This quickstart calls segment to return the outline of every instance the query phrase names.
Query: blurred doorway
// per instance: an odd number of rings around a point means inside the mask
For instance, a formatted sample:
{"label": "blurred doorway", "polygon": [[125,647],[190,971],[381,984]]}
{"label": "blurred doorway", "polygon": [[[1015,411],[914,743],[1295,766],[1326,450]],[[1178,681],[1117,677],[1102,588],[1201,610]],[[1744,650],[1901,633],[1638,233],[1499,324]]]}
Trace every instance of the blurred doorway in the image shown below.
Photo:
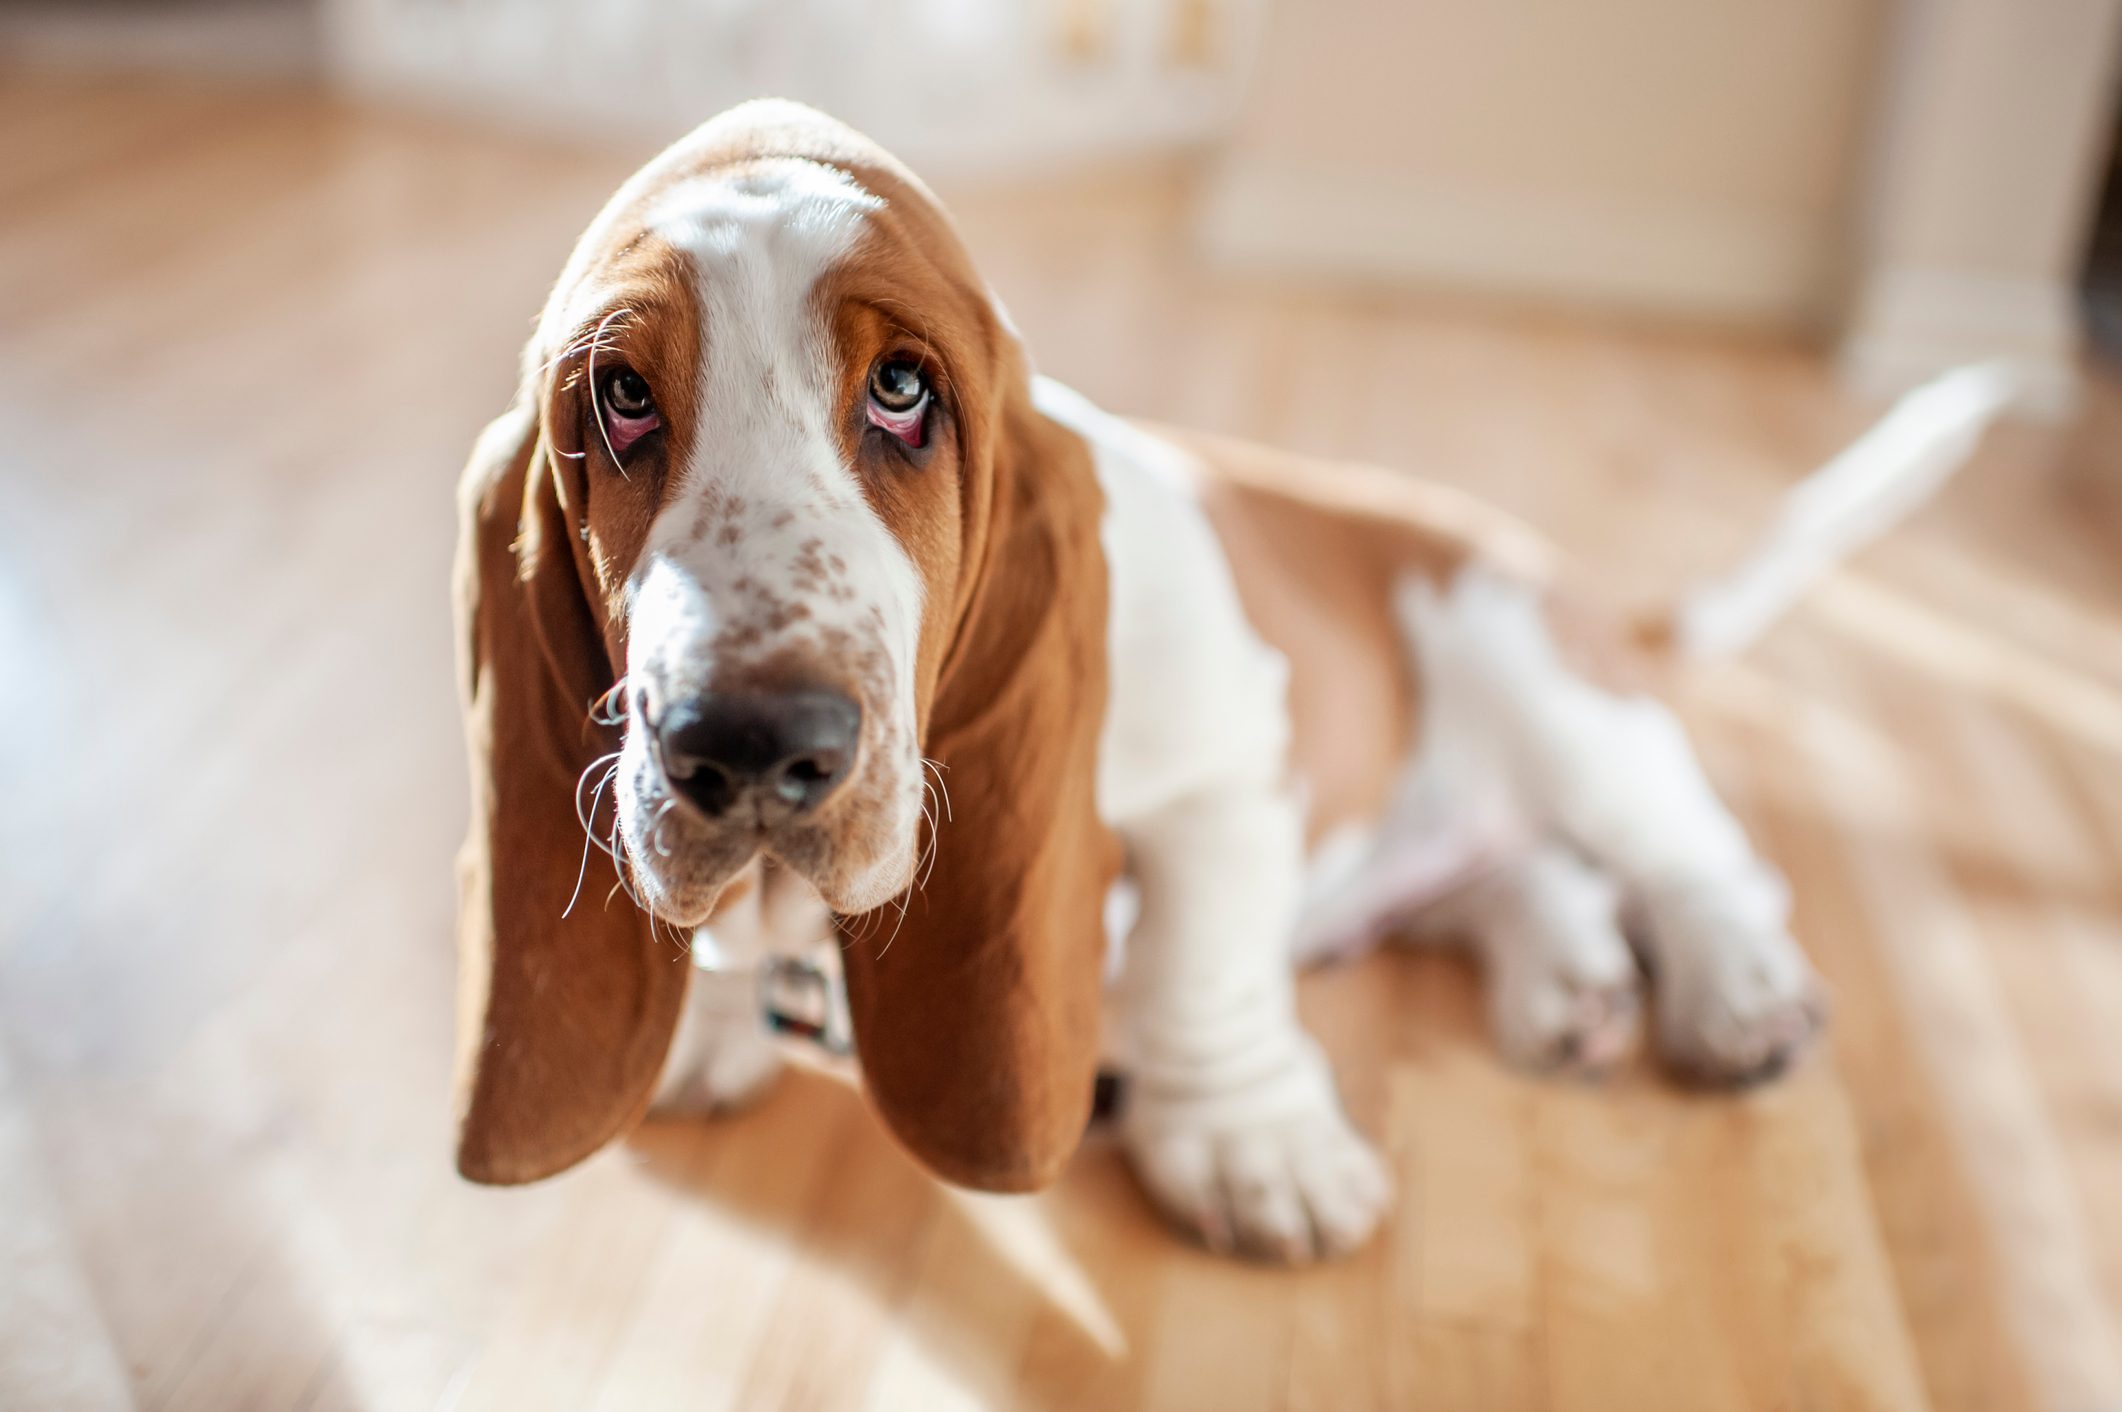
{"label": "blurred doorway", "polygon": [[2122,363],[2122,111],[2111,122],[2108,155],[2081,284],[2091,345],[2097,355]]}

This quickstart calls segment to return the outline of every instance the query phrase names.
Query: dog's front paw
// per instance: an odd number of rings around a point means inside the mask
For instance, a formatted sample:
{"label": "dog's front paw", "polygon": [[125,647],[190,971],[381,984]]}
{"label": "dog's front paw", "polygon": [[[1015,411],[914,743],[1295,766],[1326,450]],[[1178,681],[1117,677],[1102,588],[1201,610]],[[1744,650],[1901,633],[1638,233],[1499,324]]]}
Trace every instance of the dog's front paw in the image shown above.
{"label": "dog's front paw", "polygon": [[1215,1251],[1295,1264],[1345,1254],[1361,1246],[1374,1232],[1391,1204],[1392,1185],[1384,1160],[1348,1122],[1324,1074],[1293,1099],[1286,1082],[1204,1100],[1130,1093],[1121,1125],[1122,1137],[1140,1181],[1166,1216]]}
{"label": "dog's front paw", "polygon": [[695,977],[650,1110],[656,1116],[714,1116],[737,1112],[760,1100],[786,1065],[783,1054],[761,1020],[752,976],[703,973]]}
{"label": "dog's front paw", "polygon": [[747,1109],[765,1095],[785,1065],[778,1048],[765,1035],[729,1035],[696,1056],[691,1063],[666,1069],[650,1111],[658,1116],[720,1116]]}
{"label": "dog's front paw", "polygon": [[1715,898],[1681,896],[1653,899],[1647,909],[1655,978],[1656,1035],[1662,1057],[1685,1076],[1707,1083],[1746,1084],[1778,1076],[1803,1056],[1823,1031],[1827,1012],[1823,986],[1804,953],[1779,922],[1717,906]]}

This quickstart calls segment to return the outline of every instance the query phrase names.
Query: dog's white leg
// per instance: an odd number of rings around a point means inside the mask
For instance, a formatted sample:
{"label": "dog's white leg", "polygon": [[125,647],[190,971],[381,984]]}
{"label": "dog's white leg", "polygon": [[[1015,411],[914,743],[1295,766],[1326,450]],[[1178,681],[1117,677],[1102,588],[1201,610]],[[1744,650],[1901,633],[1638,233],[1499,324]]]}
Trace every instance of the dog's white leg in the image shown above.
{"label": "dog's white leg", "polygon": [[830,934],[830,915],[815,890],[784,868],[756,863],[730,882],[708,926],[696,930],[691,945],[695,960],[707,963],[691,975],[687,999],[650,1111],[661,1113],[721,1114],[741,1109],[760,1098],[786,1065],[785,1053],[767,1026],[761,989],[761,968],[771,956],[801,957]]}
{"label": "dog's white leg", "polygon": [[1199,791],[1130,823],[1125,832],[1142,902],[1117,994],[1129,1080],[1120,1131],[1143,1183],[1166,1212],[1216,1248],[1294,1261],[1351,1250],[1372,1232],[1390,1201],[1385,1166],[1343,1114],[1329,1067],[1295,1016],[1289,944],[1300,884],[1302,836],[1298,806],[1279,786],[1234,782]]}
{"label": "dog's white leg", "polygon": [[690,979],[687,1000],[650,1109],[661,1115],[716,1115],[740,1110],[762,1097],[784,1066],[782,1054],[766,1027],[761,1010],[756,974],[750,971],[724,972],[696,970]]}
{"label": "dog's white leg", "polygon": [[1461,688],[1480,700],[1515,788],[1527,804],[1620,881],[1638,918],[1656,990],[1656,1036],[1666,1058],[1706,1080],[1741,1081],[1776,1072],[1813,1038],[1822,1017],[1820,990],[1807,960],[1786,931],[1787,896],[1779,877],[1755,852],[1706,779],[1678,720],[1655,700],[1614,696],[1576,677],[1556,659],[1535,594],[1524,588],[1469,574],[1444,598],[1422,585],[1411,585],[1402,607],[1426,664],[1440,643],[1464,676]]}
{"label": "dog's white leg", "polygon": [[1373,1232],[1391,1198],[1385,1166],[1344,1115],[1327,1062],[1296,1021],[1292,967],[1303,859],[1303,823],[1290,783],[1287,663],[1260,640],[1246,615],[1221,544],[1189,487],[1193,477],[1184,452],[1102,413],[1066,388],[1040,383],[1040,409],[1088,438],[1108,501],[1104,532],[1110,578],[1109,694],[1099,759],[1099,811],[1125,842],[1139,909],[1112,997],[1128,1083],[1119,1131],[1144,1187],[1172,1218],[1216,1248],[1293,1260],[1350,1250]]}
{"label": "dog's white leg", "polygon": [[1780,876],[1754,853],[1738,823],[1713,792],[1677,719],[1659,702],[1608,696],[1587,687],[1529,715],[1536,720],[1559,711],[1573,716],[1539,756],[1546,801],[1562,829],[1623,881],[1654,978],[1657,1040],[1665,1058],[1696,1077],[1713,1081],[1746,1082],[1781,1071],[1812,1040],[1823,1018],[1821,992],[1809,963],[1787,931],[1788,897]]}
{"label": "dog's white leg", "polygon": [[1640,1027],[1640,988],[1636,962],[1620,928],[1617,884],[1563,843],[1547,840],[1510,859],[1433,908],[1420,921],[1425,932],[1442,928],[1470,939],[1484,967],[1491,1027],[1506,1057],[1529,1068],[1598,1075],[1612,1068],[1633,1050]]}

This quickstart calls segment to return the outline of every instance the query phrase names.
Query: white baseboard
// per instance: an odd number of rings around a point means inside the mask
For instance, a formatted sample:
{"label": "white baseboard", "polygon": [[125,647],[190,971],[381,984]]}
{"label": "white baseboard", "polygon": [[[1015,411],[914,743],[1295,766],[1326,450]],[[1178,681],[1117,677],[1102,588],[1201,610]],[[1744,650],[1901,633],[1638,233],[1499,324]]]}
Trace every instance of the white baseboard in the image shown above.
{"label": "white baseboard", "polygon": [[310,6],[285,0],[187,0],[157,5],[82,5],[73,0],[12,0],[0,8],[0,52],[11,62],[85,71],[197,74],[217,78],[281,80],[307,78],[318,69],[319,26]]}
{"label": "white baseboard", "polygon": [[2080,325],[2075,292],[2060,280],[2007,276],[1964,270],[1885,265],[1875,268],[1859,293],[1837,357],[1844,384],[1863,397],[1884,399],[1895,396],[1953,367],[2001,356],[2020,365],[2029,387],[2019,407],[2037,417],[2061,421],[2076,407],[2079,390]]}
{"label": "white baseboard", "polygon": [[1493,294],[1615,307],[1666,317],[1784,327],[1820,327],[1831,310],[1838,249],[1831,223],[1805,224],[1702,210],[1603,200],[1592,194],[1527,193],[1425,183],[1332,167],[1231,159],[1219,169],[1206,194],[1198,234],[1209,257],[1234,267],[1392,280]]}

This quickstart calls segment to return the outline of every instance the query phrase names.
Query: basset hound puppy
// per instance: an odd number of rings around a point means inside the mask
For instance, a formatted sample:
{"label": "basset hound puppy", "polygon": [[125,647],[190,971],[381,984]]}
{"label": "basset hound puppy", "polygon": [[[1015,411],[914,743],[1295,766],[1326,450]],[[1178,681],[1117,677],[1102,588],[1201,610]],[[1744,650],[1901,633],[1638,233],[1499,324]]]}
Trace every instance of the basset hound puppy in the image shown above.
{"label": "basset hound puppy", "polygon": [[525,350],[516,400],[481,436],[462,482],[457,604],[474,810],[461,868],[460,1171],[477,1182],[525,1183],[563,1170],[630,1129],[656,1097],[708,1107],[743,1101],[779,1063],[747,992],[687,962],[710,945],[741,964],[827,944],[840,961],[863,1087],[892,1133],[936,1175],[975,1188],[1021,1192],[1052,1181],[1083,1135],[1103,1052],[1128,1076],[1119,1134],[1147,1191],[1172,1219],[1214,1247],[1293,1261],[1350,1250],[1369,1237],[1390,1202],[1386,1168],[1341,1110],[1331,1072],[1293,1010],[1293,963],[1402,924],[1467,937],[1485,961],[1501,1045],[1525,1064],[1601,1069],[1627,1050],[1637,1027],[1637,942],[1659,987],[1655,1041],[1672,1062],[1713,1080],[1746,1080],[1788,1063],[1819,1027],[1818,983],[1784,928],[1784,893],[1708,786],[1674,717],[1647,697],[1611,693],[1577,675],[1546,548],[1484,506],[1404,478],[1116,420],[1032,372],[1021,342],[926,187],[870,141],[805,107],[760,101],[714,118],[629,179],[579,240]]}

